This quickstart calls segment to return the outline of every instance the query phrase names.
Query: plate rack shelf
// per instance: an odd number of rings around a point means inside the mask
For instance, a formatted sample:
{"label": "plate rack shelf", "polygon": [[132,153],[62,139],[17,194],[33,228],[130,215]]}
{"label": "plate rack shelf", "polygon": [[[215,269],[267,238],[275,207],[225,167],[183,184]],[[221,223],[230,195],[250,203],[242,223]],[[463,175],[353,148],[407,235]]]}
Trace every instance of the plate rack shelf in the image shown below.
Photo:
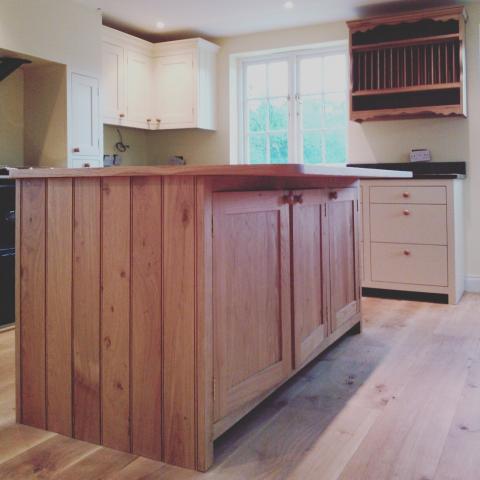
{"label": "plate rack shelf", "polygon": [[441,8],[425,10],[386,17],[376,17],[347,23],[350,31],[351,89],[350,116],[351,120],[358,121],[410,118],[422,118],[438,116],[466,116],[465,61],[465,34],[466,12],[463,6]]}

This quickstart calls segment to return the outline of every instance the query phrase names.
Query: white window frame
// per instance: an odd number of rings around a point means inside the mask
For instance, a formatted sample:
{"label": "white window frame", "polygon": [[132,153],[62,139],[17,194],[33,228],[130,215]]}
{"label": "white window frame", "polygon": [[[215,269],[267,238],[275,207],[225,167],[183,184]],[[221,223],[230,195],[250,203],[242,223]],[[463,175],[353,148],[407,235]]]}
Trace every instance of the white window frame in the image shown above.
{"label": "white window frame", "polygon": [[[238,74],[237,81],[238,102],[237,106],[237,129],[238,163],[248,164],[248,153],[246,149],[248,133],[247,96],[246,92],[247,84],[246,77],[248,65],[284,60],[288,61],[289,82],[288,103],[289,122],[288,127],[288,163],[303,163],[300,133],[300,96],[298,92],[299,64],[301,59],[306,57],[325,56],[336,54],[344,54],[347,66],[346,70],[345,91],[347,110],[349,106],[348,95],[348,79],[349,75],[348,58],[348,47],[346,42],[339,42],[334,45],[295,49],[281,50],[274,53],[260,54],[251,53],[237,59],[237,70]],[[348,115],[345,119],[346,143],[346,156],[348,156]],[[349,163],[347,157],[345,163]]]}

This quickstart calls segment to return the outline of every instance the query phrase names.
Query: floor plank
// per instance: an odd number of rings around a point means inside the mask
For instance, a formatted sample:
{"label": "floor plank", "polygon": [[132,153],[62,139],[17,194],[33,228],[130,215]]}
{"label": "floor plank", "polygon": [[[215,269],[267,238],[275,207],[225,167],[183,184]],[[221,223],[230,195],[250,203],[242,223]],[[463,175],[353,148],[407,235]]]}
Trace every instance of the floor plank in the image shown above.
{"label": "floor plank", "polygon": [[365,327],[362,334],[346,337],[313,362],[218,440],[215,445],[216,464],[208,473],[202,474],[19,425],[14,425],[14,334],[10,332],[0,334],[0,479],[18,479],[193,480],[360,480],[364,479],[435,480],[477,480],[480,467],[480,295],[467,294],[458,306],[372,299],[364,300]]}

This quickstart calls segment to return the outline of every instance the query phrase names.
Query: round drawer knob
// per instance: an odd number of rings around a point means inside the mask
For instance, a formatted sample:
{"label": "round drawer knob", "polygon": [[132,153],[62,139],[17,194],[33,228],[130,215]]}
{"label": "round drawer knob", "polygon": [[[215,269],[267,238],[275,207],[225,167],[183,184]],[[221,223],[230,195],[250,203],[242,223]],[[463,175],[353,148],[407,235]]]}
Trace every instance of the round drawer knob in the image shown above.
{"label": "round drawer knob", "polygon": [[404,198],[410,198],[410,193],[408,192],[404,192],[403,195]]}
{"label": "round drawer knob", "polygon": [[410,250],[404,250],[404,252],[403,252],[405,256],[410,256],[411,254]]}
{"label": "round drawer knob", "polygon": [[294,195],[294,201],[299,204],[303,204],[303,195],[299,194],[300,195]]}
{"label": "round drawer knob", "polygon": [[119,116],[120,118],[124,118],[125,116],[125,114],[124,113],[120,113]]}
{"label": "round drawer knob", "polygon": [[406,210],[403,211],[403,215],[408,216],[412,213],[410,211],[406,209]]}

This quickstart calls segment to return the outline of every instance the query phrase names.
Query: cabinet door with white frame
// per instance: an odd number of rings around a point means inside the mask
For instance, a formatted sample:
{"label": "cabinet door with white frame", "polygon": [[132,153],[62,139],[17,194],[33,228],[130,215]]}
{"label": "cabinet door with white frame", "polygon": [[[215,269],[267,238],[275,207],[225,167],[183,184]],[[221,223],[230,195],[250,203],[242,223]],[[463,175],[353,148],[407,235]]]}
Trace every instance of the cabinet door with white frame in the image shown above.
{"label": "cabinet door with white frame", "polygon": [[119,124],[125,116],[125,49],[121,46],[113,44],[109,42],[103,42],[102,47],[102,75],[103,113],[104,123],[115,124]]}
{"label": "cabinet door with white frame", "polygon": [[140,128],[150,128],[152,121],[152,94],[151,90],[152,66],[150,57],[141,53],[131,51],[127,51],[127,96],[126,100],[127,104],[127,119],[128,125]]}
{"label": "cabinet door with white frame", "polygon": [[194,62],[195,60],[193,53],[180,54],[157,57],[154,61],[154,76],[155,80],[154,89],[156,101],[156,111],[158,115],[158,128],[163,129],[183,128],[196,127],[196,91],[195,87],[196,83],[196,78]]}
{"label": "cabinet door with white frame", "polygon": [[89,163],[94,162],[100,162],[100,139],[99,130],[100,126],[99,109],[99,82],[97,78],[75,73],[71,74],[71,157],[74,164],[76,160],[84,159],[88,159]]}

